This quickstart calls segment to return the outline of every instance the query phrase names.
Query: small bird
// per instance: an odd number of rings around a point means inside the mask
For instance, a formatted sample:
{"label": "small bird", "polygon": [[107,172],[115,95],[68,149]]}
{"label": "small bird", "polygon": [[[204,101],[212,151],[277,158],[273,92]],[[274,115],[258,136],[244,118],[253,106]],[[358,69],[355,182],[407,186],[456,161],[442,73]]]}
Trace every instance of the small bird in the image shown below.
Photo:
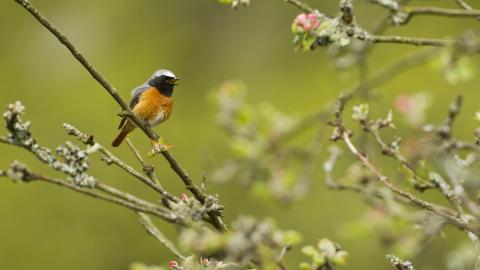
{"label": "small bird", "polygon": [[[171,115],[173,108],[173,100],[172,96],[174,88],[177,84],[178,78],[175,77],[174,73],[168,70],[163,69],[157,71],[143,84],[136,88],[131,92],[132,98],[129,105],[137,117],[145,121],[146,124],[151,127],[155,126],[167,120]],[[112,147],[118,147],[127,136],[131,132],[136,128],[136,124],[125,116],[121,121],[119,126],[120,132],[112,143]]]}

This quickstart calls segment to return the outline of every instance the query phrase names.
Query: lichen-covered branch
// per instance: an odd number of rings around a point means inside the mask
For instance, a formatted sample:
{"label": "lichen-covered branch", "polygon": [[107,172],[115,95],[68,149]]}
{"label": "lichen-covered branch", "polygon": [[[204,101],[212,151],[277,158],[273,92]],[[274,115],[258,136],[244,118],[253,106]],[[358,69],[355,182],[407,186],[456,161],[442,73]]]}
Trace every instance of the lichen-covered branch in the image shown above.
{"label": "lichen-covered branch", "polygon": [[429,7],[425,6],[423,7],[404,7],[404,12],[411,15],[411,16],[418,15],[433,15],[437,16],[458,17],[476,17],[480,16],[480,12],[479,10],[469,9],[452,9],[436,7]]}
{"label": "lichen-covered branch", "polygon": [[[182,221],[178,216],[171,212],[160,207],[137,198],[132,195],[127,195],[122,192],[122,195],[118,197],[106,195],[95,191],[91,188],[79,186],[69,181],[62,180],[46,176],[32,172],[23,164],[19,163],[18,161],[14,161],[8,170],[4,171],[0,176],[6,176],[17,182],[31,182],[40,181],[67,188],[91,197],[111,202],[133,210],[148,213],[161,218],[169,222],[181,225]],[[101,184],[103,191],[111,191],[113,188],[103,184]],[[114,189],[113,195],[119,191]],[[129,199],[123,199],[127,197]]]}
{"label": "lichen-covered branch", "polygon": [[96,186],[96,178],[86,173],[89,166],[86,152],[81,150],[70,142],[66,142],[65,145],[57,147],[56,151],[58,155],[62,157],[63,161],[59,160],[50,149],[42,146],[32,136],[30,129],[31,122],[23,122],[21,118],[25,108],[18,100],[17,103],[9,104],[6,111],[3,115],[5,126],[9,133],[7,136],[0,139],[0,143],[8,144],[20,147],[28,151],[37,157],[37,159],[46,164],[55,170],[68,175],[70,180],[79,186],[92,187]]}
{"label": "lichen-covered branch", "polygon": [[370,161],[367,157],[360,153],[351,141],[348,133],[344,132],[342,138],[345,143],[352,154],[358,158],[358,160],[376,176],[378,180],[382,183],[389,189],[396,194],[408,200],[410,204],[417,207],[434,213],[446,219],[450,223],[456,226],[461,229],[471,232],[477,235],[480,235],[478,226],[472,226],[469,222],[457,217],[452,211],[448,211],[444,208],[418,198],[412,194],[406,191],[399,188],[389,181],[388,177],[384,176]]}
{"label": "lichen-covered branch", "polygon": [[443,47],[449,45],[454,44],[454,40],[442,39],[438,39],[416,38],[412,37],[392,36],[387,36],[371,35],[367,33],[362,33],[358,35],[357,34],[356,38],[372,43],[384,43],[401,44],[419,46],[426,46]]}
{"label": "lichen-covered branch", "polygon": [[[57,159],[50,149],[39,145],[30,130],[30,122],[24,122],[21,116],[25,109],[19,101],[6,107],[7,111],[3,114],[5,126],[10,133],[5,137],[1,137],[0,142],[22,148],[32,153],[39,159],[54,169],[66,174],[68,178],[64,180],[33,173],[24,165],[16,161],[6,170],[0,171],[0,177],[7,177],[16,182],[25,182],[40,181],[56,185],[76,191],[85,195],[117,204],[135,211],[149,214],[153,216],[159,217],[168,222],[182,226],[204,226],[206,221],[212,225],[212,221],[208,216],[209,212],[219,213],[224,206],[219,205],[217,200],[209,198],[206,204],[202,204],[196,199],[183,195],[181,200],[169,193],[151,179],[137,171],[132,167],[114,155],[99,143],[95,141],[92,135],[85,134],[69,124],[63,124],[68,134],[74,136],[88,146],[84,151],[72,143],[68,142],[62,147],[57,148],[57,155],[65,158],[64,162]],[[98,179],[88,174],[89,165],[88,156],[96,152],[100,152],[104,161],[108,164],[114,164],[121,168],[127,173],[139,179],[153,189],[160,193],[164,198],[161,205],[147,201],[129,193],[103,183]],[[78,180],[88,176],[95,181],[88,185]],[[159,238],[160,234],[155,232],[148,224],[144,223],[147,228]],[[141,156],[137,153],[141,160]]]}
{"label": "lichen-covered branch", "polygon": [[158,183],[157,183],[150,178],[145,176],[136,170],[131,166],[124,162],[114,155],[103,146],[95,141],[92,136],[84,133],[69,124],[64,124],[64,127],[69,135],[72,135],[84,143],[90,146],[89,151],[91,153],[97,151],[101,152],[104,156],[104,161],[108,164],[115,164],[126,172],[135,177],[156,191],[164,197],[174,202],[178,202],[178,198],[169,193]]}
{"label": "lichen-covered branch", "polygon": [[387,260],[389,260],[392,265],[393,266],[398,270],[414,270],[414,268],[413,264],[409,261],[404,261],[394,255],[387,255]]}
{"label": "lichen-covered branch", "polygon": [[[92,76],[96,81],[100,83],[115,100],[126,113],[127,116],[152,140],[157,141],[161,137],[136,116],[125,101],[120,96],[117,91],[94,67],[79,51],[67,37],[66,35],[62,33],[50,22],[29,2],[25,0],[14,0],[35,17],[35,19],[53,34],[72,54],[84,67]],[[205,194],[195,183],[186,171],[174,157],[171,153],[162,148],[159,151],[167,161],[172,169],[181,179],[185,185],[185,186],[202,204],[207,203],[209,195]],[[221,213],[217,212],[210,212],[209,215],[213,225],[219,230],[223,231],[226,229],[220,217]]]}
{"label": "lichen-covered branch", "polygon": [[[365,41],[369,43],[387,43],[422,46],[446,47],[444,46],[455,44],[456,40],[396,36],[378,35],[370,33],[359,26],[355,19],[352,2],[351,0],[341,0],[339,8],[340,12],[340,16],[332,18],[320,12],[319,10],[311,8],[300,0],[286,0],[301,10],[309,13],[305,18],[301,15],[295,20],[293,30],[296,35],[295,39],[298,46],[306,50],[334,43],[340,46],[346,46],[354,39]],[[436,11],[445,14],[461,14],[465,17],[465,14],[472,15],[477,13],[473,11],[461,10],[425,9],[419,8],[417,9],[413,8],[411,13],[405,13],[403,20],[407,20],[414,14],[425,14]]]}
{"label": "lichen-covered branch", "polygon": [[455,9],[427,6],[415,7],[417,6],[408,6],[400,3],[396,1],[374,0],[369,0],[369,2],[379,5],[389,10],[391,14],[391,20],[395,25],[407,24],[413,16],[426,15],[434,16],[455,17],[464,17],[466,18],[471,17],[478,18],[480,14],[480,10],[475,10],[465,2],[462,0],[454,0],[464,9]]}
{"label": "lichen-covered branch", "polygon": [[[372,164],[369,158],[364,154],[360,152],[350,139],[351,132],[346,129],[343,122],[342,113],[348,100],[341,96],[337,102],[335,113],[335,120],[330,123],[335,127],[332,138],[336,140],[342,140],[346,145],[349,150],[360,162],[364,166],[374,175],[376,179],[395,194],[405,199],[410,204],[415,207],[429,211],[443,218],[448,222],[466,231],[479,235],[480,233],[478,224],[471,224],[469,221],[459,217],[453,210],[439,206],[421,199],[395,185],[384,175],[380,171],[376,166]],[[369,112],[365,110],[361,110],[354,113],[354,119],[361,121],[365,121]]]}

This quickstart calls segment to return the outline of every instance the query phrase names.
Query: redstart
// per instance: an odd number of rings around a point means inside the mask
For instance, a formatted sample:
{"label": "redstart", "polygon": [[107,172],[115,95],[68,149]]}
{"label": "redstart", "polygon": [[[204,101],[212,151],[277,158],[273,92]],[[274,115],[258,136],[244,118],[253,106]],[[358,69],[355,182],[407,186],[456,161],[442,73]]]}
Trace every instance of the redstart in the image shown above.
{"label": "redstart", "polygon": [[[132,98],[129,105],[137,117],[144,121],[148,126],[153,127],[167,120],[170,116],[173,110],[173,98],[172,96],[174,88],[177,84],[178,79],[175,76],[173,72],[163,69],[155,72],[147,82],[136,88],[131,92]],[[133,131],[136,127],[135,123],[133,122],[126,116],[122,118],[119,126],[120,132],[111,145],[115,147],[119,146],[129,133]]]}

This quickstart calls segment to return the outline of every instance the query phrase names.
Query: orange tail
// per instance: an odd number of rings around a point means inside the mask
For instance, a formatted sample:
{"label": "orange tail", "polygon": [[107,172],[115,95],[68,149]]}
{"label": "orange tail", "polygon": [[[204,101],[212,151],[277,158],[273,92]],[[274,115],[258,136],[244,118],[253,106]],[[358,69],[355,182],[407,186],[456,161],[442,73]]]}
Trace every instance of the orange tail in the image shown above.
{"label": "orange tail", "polygon": [[123,141],[131,131],[125,130],[122,129],[121,131],[112,143],[113,148],[114,147],[118,147]]}

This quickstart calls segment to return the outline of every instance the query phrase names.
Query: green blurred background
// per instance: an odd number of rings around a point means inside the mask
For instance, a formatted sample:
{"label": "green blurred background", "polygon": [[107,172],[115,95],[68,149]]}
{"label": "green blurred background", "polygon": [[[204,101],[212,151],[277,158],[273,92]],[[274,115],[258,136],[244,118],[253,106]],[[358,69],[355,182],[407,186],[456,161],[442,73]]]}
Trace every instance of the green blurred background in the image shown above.
{"label": "green blurred background", "polygon": [[[175,93],[176,107],[172,119],[157,129],[169,143],[175,144],[174,154],[194,178],[199,179],[203,169],[201,155],[206,148],[219,160],[228,157],[227,138],[215,124],[216,107],[208,98],[208,93],[227,79],[242,79],[249,88],[249,99],[254,103],[268,101],[283,111],[300,116],[316,110],[348,87],[356,84],[358,75],[356,71],[340,72],[334,69],[324,49],[306,53],[294,52],[291,41],[290,25],[299,10],[279,0],[252,0],[252,6],[235,11],[212,0],[152,0],[80,1],[31,1],[73,41],[84,54],[127,99],[131,89],[140,84],[158,68],[172,69],[183,80]],[[122,208],[43,183],[14,184],[6,179],[0,179],[0,269],[127,269],[132,262],[138,261],[160,265],[174,256],[144,232],[133,213]],[[118,106],[56,39],[11,0],[0,2],[0,107],[20,99],[27,108],[26,118],[33,122],[32,130],[40,143],[53,148],[66,140],[72,140],[63,130],[62,123],[67,122],[86,132],[93,133],[99,142],[108,145],[116,134]],[[318,179],[305,199],[288,208],[262,203],[235,184],[208,186],[212,192],[218,192],[225,207],[226,222],[230,221],[239,214],[274,217],[281,228],[299,230],[303,235],[305,244],[315,243],[317,238],[328,237],[341,244],[351,254],[346,269],[386,269],[390,267],[384,257],[390,250],[385,250],[373,239],[350,239],[341,234],[342,224],[359,219],[365,208],[361,196],[327,190],[322,183],[323,174],[319,163]],[[392,106],[392,101],[399,93],[430,92],[433,106],[427,112],[433,121],[439,121],[443,116],[449,101],[458,93],[464,94],[467,101],[457,131],[460,137],[470,138],[473,112],[480,107],[475,101],[480,97],[477,78],[466,84],[449,86],[438,71],[424,65],[407,72],[382,88],[381,97],[375,107],[376,112],[382,113]],[[409,27],[396,28],[388,33],[429,37],[457,36],[462,29],[479,26],[475,19],[413,18]],[[93,157],[91,173],[106,182],[139,195],[154,199],[155,194],[114,167],[108,167]],[[447,231],[444,238],[436,240],[424,256],[415,261],[419,269],[443,269],[445,252],[461,235],[453,229]],[[373,71],[417,48],[394,45],[379,45],[368,60]],[[26,163],[34,170],[52,175],[51,171],[24,151],[0,144],[0,167],[6,168],[13,158]],[[182,193],[181,183],[162,158],[152,159],[164,187],[176,194]],[[371,7],[364,1],[355,1],[360,24],[368,28],[383,14],[383,10]],[[337,1],[310,1],[322,11],[332,15],[336,13]],[[411,1],[415,4],[455,7],[453,0]],[[139,131],[131,137],[145,152],[149,143]],[[113,151],[127,161],[135,162],[125,146]],[[297,249],[287,257],[294,267],[301,257]],[[172,237],[176,233],[172,226],[160,222],[159,226]]]}

